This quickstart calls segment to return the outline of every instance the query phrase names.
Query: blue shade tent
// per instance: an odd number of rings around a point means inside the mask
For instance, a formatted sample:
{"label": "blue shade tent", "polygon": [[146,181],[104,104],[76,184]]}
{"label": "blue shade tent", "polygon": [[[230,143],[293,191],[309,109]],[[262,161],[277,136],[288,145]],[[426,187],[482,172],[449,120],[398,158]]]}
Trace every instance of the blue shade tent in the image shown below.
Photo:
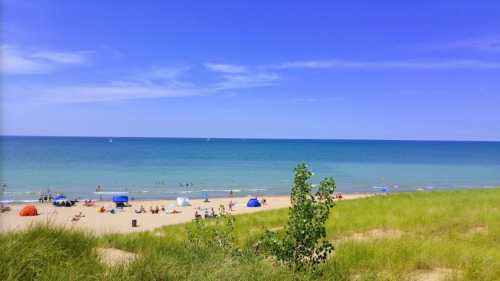
{"label": "blue shade tent", "polygon": [[66,202],[67,200],[65,196],[63,195],[58,195],[54,197],[52,203],[56,206],[61,205],[61,204]]}
{"label": "blue shade tent", "polygon": [[380,192],[384,192],[382,193],[388,192],[388,187],[382,186],[374,186],[373,188]]}
{"label": "blue shade tent", "polygon": [[247,207],[261,207],[261,203],[259,202],[257,198],[251,198],[247,203]]}
{"label": "blue shade tent", "polygon": [[124,207],[126,202],[128,202],[128,196],[118,195],[114,196],[113,196],[112,200],[115,204],[116,202],[116,207]]}
{"label": "blue shade tent", "polygon": [[115,203],[123,203],[121,204],[128,202],[128,196],[118,195],[114,196],[113,195],[112,201]]}
{"label": "blue shade tent", "polygon": [[64,199],[65,199],[67,198],[63,195],[58,195],[54,197],[53,200],[54,201]]}

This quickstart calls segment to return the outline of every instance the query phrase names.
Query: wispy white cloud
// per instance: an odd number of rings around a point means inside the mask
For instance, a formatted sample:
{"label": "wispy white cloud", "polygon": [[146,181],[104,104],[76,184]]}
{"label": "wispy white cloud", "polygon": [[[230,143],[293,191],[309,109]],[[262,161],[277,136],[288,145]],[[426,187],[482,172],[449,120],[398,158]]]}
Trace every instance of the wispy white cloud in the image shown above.
{"label": "wispy white cloud", "polygon": [[311,103],[316,102],[319,100],[316,98],[294,98],[293,101],[296,102],[300,102]]}
{"label": "wispy white cloud", "polygon": [[43,90],[40,97],[42,101],[52,102],[69,103],[99,102],[123,100],[138,99],[164,98],[167,97],[180,97],[198,95],[202,94],[201,92],[197,92],[196,89],[186,89],[153,85],[136,84],[136,85],[129,84],[119,85],[111,83],[112,84],[96,85],[88,85],[68,86],[56,87]]}
{"label": "wispy white cloud", "polygon": [[148,69],[141,71],[138,73],[134,74],[132,78],[144,81],[166,81],[170,82],[178,80],[182,74],[184,74],[192,68],[189,66],[175,66],[163,67],[165,66],[160,67],[152,67]]}
{"label": "wispy white cloud", "polygon": [[84,51],[74,52],[67,52],[45,51],[39,51],[32,54],[31,57],[33,59],[38,59],[47,61],[52,63],[65,64],[85,64],[88,60],[88,56],[89,52]]}
{"label": "wispy white cloud", "polygon": [[332,69],[336,68],[343,69],[426,69],[500,69],[500,62],[492,61],[470,60],[412,60],[390,61],[366,61],[344,60],[312,60],[308,61],[293,61],[275,65],[267,66],[268,68],[275,69]]}
{"label": "wispy white cloud", "polygon": [[13,74],[17,75],[26,74],[37,74],[48,73],[54,71],[59,67],[63,65],[78,64],[83,64],[88,62],[88,58],[89,52],[82,51],[76,52],[41,51],[26,50],[10,45],[2,45],[0,48],[1,68],[2,74]]}
{"label": "wispy white cloud", "polygon": [[206,63],[205,66],[208,69],[215,72],[226,73],[231,74],[244,73],[248,70],[246,66],[230,64],[224,64],[210,63]]}
{"label": "wispy white cloud", "polygon": [[212,89],[216,91],[224,90],[237,89],[242,89],[263,87],[272,86],[278,85],[278,81],[280,80],[280,76],[274,73],[254,73],[250,74],[246,74],[224,75],[223,80],[213,85]]}
{"label": "wispy white cloud", "polygon": [[229,90],[256,88],[276,85],[279,76],[271,73],[241,74],[227,74],[217,77],[218,81],[204,84],[199,84],[183,80],[181,76],[191,68],[189,67],[156,67],[136,72],[122,80],[116,80],[103,83],[91,84],[51,85],[41,85],[19,86],[9,85],[6,90],[9,100],[21,97],[30,99],[36,102],[49,103],[77,103],[104,102],[124,100],[181,97],[207,95],[215,94]]}
{"label": "wispy white cloud", "polygon": [[465,39],[463,40],[459,40],[446,44],[441,47],[447,48],[468,49],[474,49],[482,51],[495,52],[500,52],[500,35],[491,35],[485,36]]}

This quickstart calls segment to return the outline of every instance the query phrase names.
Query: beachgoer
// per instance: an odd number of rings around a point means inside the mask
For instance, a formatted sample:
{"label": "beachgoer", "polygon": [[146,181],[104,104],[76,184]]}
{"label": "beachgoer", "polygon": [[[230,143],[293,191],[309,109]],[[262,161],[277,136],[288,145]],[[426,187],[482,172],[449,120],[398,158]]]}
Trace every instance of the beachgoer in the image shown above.
{"label": "beachgoer", "polygon": [[0,213],[6,212],[11,210],[11,209],[10,207],[3,204],[0,204]]}
{"label": "beachgoer", "polygon": [[229,195],[229,197],[233,197],[233,190],[230,190]]}
{"label": "beachgoer", "polygon": [[195,213],[194,217],[195,215],[195,219],[200,219],[201,217],[201,216],[198,212],[196,209]]}
{"label": "beachgoer", "polygon": [[157,205],[154,210],[156,215],[157,214],[158,214],[160,209],[159,208]]}
{"label": "beachgoer", "polygon": [[262,198],[262,204],[265,205],[266,205],[267,201],[263,196]]}
{"label": "beachgoer", "polygon": [[216,213],[215,212],[213,206],[211,209],[211,217],[215,217],[213,218],[217,217]]}
{"label": "beachgoer", "polygon": [[101,206],[99,210],[100,213],[104,213],[106,210],[104,206]]}
{"label": "beachgoer", "polygon": [[234,204],[232,200],[229,202],[229,207],[228,205],[229,209],[228,207],[229,211],[233,211],[233,208]]}

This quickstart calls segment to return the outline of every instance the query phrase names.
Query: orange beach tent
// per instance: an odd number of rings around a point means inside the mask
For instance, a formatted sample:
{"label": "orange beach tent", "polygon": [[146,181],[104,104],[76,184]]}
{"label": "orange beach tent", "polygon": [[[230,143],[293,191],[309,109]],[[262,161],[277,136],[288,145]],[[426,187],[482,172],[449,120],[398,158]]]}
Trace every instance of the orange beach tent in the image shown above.
{"label": "orange beach tent", "polygon": [[37,216],[38,214],[38,212],[35,206],[31,205],[27,205],[22,208],[19,213],[20,216]]}

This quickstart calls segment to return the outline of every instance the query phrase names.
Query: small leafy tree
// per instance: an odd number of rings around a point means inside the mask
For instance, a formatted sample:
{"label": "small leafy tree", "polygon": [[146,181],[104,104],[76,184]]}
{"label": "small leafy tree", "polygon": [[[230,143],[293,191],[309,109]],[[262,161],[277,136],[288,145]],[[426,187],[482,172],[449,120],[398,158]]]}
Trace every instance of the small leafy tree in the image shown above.
{"label": "small leafy tree", "polygon": [[305,266],[314,266],[326,260],[329,254],[333,249],[333,245],[329,242],[325,240],[326,234],[325,224],[329,216],[330,210],[334,205],[332,196],[336,187],[333,178],[326,178],[322,180],[318,188],[317,192],[313,193],[313,187],[309,180],[313,174],[303,162],[294,169],[294,182],[291,193],[291,206],[289,210],[288,220],[284,235],[280,236],[277,233],[267,230],[258,244],[258,248],[263,251],[264,254],[275,257],[278,261],[286,264],[296,270],[300,270]]}

